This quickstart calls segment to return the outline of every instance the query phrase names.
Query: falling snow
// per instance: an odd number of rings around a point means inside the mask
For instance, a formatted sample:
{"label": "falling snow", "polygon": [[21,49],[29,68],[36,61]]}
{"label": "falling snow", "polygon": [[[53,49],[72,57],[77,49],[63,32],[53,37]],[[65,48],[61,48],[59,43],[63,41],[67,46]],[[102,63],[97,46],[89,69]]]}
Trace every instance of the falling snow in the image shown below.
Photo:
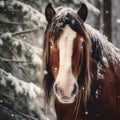
{"label": "falling snow", "polygon": [[88,115],[88,111],[85,111],[85,114]]}
{"label": "falling snow", "polygon": [[116,22],[120,24],[120,19],[117,19]]}
{"label": "falling snow", "polygon": [[46,70],[44,70],[44,75],[48,74],[48,71]]}
{"label": "falling snow", "polygon": [[96,97],[97,98],[98,98],[99,92],[98,88],[95,93]]}

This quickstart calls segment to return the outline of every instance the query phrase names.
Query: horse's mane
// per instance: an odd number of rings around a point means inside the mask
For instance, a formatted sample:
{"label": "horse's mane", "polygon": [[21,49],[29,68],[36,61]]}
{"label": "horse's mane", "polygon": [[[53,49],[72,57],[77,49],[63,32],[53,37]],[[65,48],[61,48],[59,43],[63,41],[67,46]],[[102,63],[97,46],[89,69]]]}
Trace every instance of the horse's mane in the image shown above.
{"label": "horse's mane", "polygon": [[110,42],[109,42],[107,37],[99,32],[99,31],[95,29],[89,25],[88,24],[84,24],[88,34],[90,38],[92,44],[90,45],[92,45],[91,54],[93,58],[94,59],[98,62],[102,63],[103,64],[107,67],[108,67],[108,61],[110,61],[114,64],[118,64],[116,63],[120,62],[120,49],[119,49]]}

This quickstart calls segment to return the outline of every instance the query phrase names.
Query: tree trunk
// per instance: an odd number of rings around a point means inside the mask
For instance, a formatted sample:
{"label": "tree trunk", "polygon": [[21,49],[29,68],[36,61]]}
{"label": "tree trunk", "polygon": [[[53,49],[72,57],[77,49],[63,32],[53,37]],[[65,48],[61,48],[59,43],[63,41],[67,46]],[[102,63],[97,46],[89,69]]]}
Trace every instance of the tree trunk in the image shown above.
{"label": "tree trunk", "polygon": [[[95,28],[98,30],[100,30],[101,17],[101,14],[100,14],[96,16],[95,17]],[[101,4],[100,0],[95,0],[95,5],[100,11],[101,9]]]}
{"label": "tree trunk", "polygon": [[111,4],[111,0],[103,0],[103,18],[104,26],[103,30],[105,35],[107,36],[109,41],[112,42],[112,25],[111,20],[112,22],[111,18],[112,14],[111,16],[112,11],[111,8],[112,10]]}

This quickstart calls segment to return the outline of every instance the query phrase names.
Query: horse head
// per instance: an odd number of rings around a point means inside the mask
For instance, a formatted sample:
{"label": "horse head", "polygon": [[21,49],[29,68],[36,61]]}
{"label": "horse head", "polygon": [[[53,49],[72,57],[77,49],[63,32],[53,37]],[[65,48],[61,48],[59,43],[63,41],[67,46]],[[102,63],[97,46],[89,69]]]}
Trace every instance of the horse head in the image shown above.
{"label": "horse head", "polygon": [[[45,90],[45,94],[47,102],[49,102],[51,96],[52,90],[53,90],[59,102],[64,103],[73,103],[80,90],[84,87],[83,98],[85,102],[88,98],[90,93],[90,83],[91,83],[89,67],[90,67],[89,63],[90,59],[90,41],[87,35],[84,25],[84,23],[87,17],[87,8],[85,4],[81,4],[80,8],[77,12],[72,9],[68,8],[64,8],[60,7],[56,9],[53,8],[51,4],[48,4],[45,10],[46,20],[47,18],[48,23],[45,34],[44,40],[43,61],[42,76],[43,74],[43,86]],[[45,73],[43,72],[46,71]]]}

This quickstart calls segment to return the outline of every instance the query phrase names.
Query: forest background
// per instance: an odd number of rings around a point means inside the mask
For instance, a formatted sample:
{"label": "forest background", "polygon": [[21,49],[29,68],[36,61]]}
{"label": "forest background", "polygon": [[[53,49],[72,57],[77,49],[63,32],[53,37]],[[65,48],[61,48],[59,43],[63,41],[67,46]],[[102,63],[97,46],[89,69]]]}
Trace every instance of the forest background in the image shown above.
{"label": "forest background", "polygon": [[65,6],[70,7],[78,11],[81,2],[87,5],[89,11],[88,13],[88,17],[86,22],[99,31],[107,36],[109,41],[119,48],[120,48],[120,7],[119,9],[120,4],[120,0],[0,0],[0,120],[55,120],[56,118],[54,110],[53,103],[52,102],[49,109],[47,115],[45,115],[45,110],[43,96],[43,91],[40,87],[40,70],[42,62],[41,58],[42,54],[42,45],[44,32],[47,24],[44,14],[45,7],[50,1],[56,7],[61,6]]}

